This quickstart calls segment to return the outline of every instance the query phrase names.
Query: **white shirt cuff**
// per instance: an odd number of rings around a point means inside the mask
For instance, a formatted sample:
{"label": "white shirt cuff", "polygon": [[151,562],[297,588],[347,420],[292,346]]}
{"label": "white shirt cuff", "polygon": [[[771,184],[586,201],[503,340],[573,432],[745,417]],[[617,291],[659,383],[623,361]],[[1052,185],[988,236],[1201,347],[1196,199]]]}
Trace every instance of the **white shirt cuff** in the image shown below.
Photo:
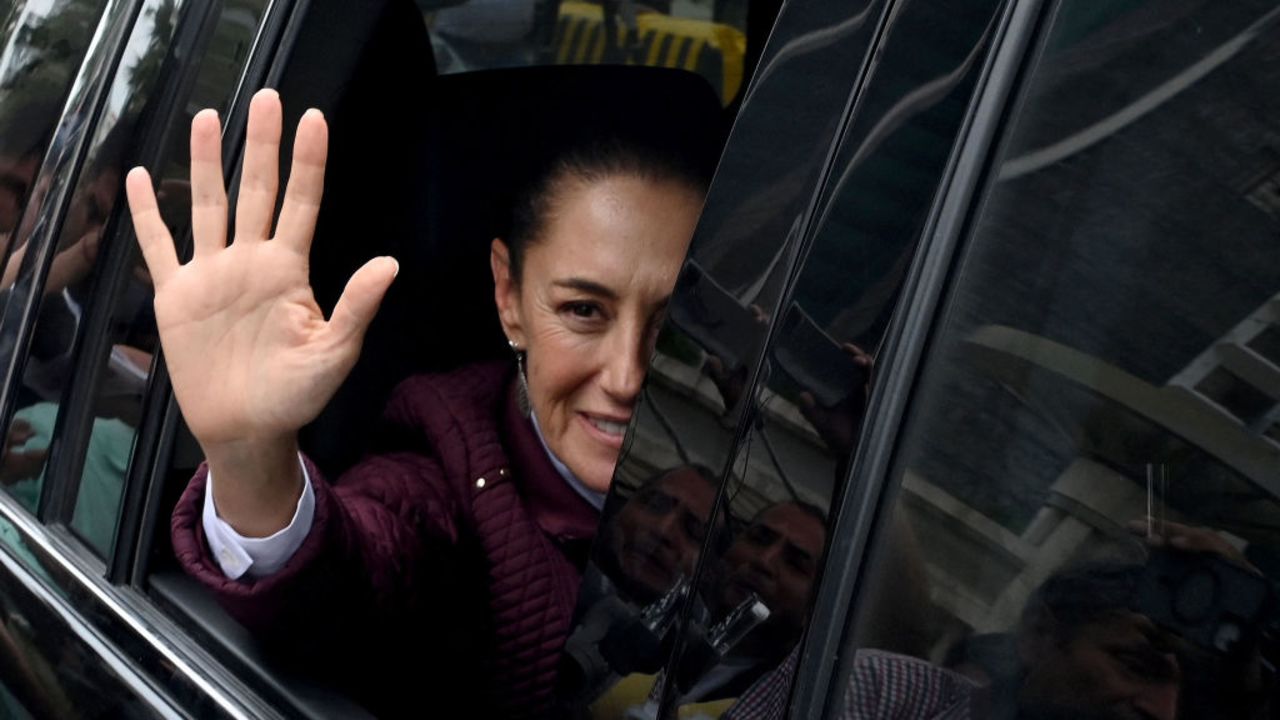
{"label": "white shirt cuff", "polygon": [[263,538],[248,538],[241,535],[217,515],[212,492],[213,477],[211,472],[207,478],[202,518],[202,525],[213,556],[223,572],[229,579],[236,580],[246,574],[254,578],[264,577],[280,570],[300,547],[311,529],[314,517],[315,499],[310,477],[300,455],[299,462],[303,475],[304,487],[289,525],[270,536]]}

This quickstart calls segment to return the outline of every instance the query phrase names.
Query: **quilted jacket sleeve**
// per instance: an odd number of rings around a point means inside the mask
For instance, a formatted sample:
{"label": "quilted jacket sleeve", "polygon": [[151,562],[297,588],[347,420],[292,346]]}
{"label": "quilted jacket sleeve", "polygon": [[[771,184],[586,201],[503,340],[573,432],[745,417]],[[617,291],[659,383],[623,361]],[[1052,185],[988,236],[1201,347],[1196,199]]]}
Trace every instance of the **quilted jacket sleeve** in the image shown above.
{"label": "quilted jacket sleeve", "polygon": [[202,466],[180,499],[171,520],[174,550],[184,570],[214,592],[222,607],[253,632],[280,637],[295,636],[318,623],[361,629],[370,622],[391,622],[391,626],[423,603],[418,594],[433,587],[419,580],[428,573],[447,584],[450,576],[437,570],[448,563],[458,537],[456,500],[451,497],[437,461],[420,453],[400,452],[371,457],[355,466],[332,487],[309,460],[304,460],[313,481],[316,504],[312,529],[300,548],[278,573],[261,578],[226,579],[209,549],[200,520],[207,468]]}

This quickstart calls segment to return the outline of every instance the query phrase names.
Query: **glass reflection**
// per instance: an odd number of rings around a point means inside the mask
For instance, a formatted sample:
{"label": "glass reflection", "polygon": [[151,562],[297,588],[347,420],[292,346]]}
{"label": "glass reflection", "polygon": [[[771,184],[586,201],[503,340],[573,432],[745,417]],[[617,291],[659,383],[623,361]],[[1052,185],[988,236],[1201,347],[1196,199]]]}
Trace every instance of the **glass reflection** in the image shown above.
{"label": "glass reflection", "polygon": [[[753,430],[740,447],[735,476],[729,487],[729,522],[713,545],[723,550],[704,570],[698,586],[709,607],[707,622],[691,621],[669,702],[683,712],[730,718],[780,717],[789,695],[798,644],[805,629],[827,538],[827,515],[848,468],[861,431],[877,353],[980,68],[1000,3],[988,2],[947,9],[947,44],[921,54],[920,47],[939,27],[938,9],[909,5],[897,16],[840,149],[818,223],[787,301],[772,322],[774,330],[767,352],[767,373],[755,400]],[[921,567],[905,556],[894,563],[894,596],[874,610],[878,634],[888,647],[910,652],[924,644],[912,620],[929,604]],[[716,625],[757,602],[767,615],[726,654],[707,653]]]}
{"label": "glass reflection", "polygon": [[605,576],[612,578],[622,596],[646,606],[657,600],[681,579],[692,577],[712,511],[719,479],[707,468],[695,465],[681,465],[662,472],[644,483],[625,502],[605,527],[607,537],[597,558]]}
{"label": "glass reflection", "polygon": [[44,152],[50,141],[72,79],[93,35],[104,2],[82,0],[47,3],[20,2],[7,4],[0,11],[0,237],[5,245],[1,254],[8,254],[9,236],[16,228]]}
{"label": "glass reflection", "polygon": [[[44,484],[44,464],[77,360],[74,352],[86,311],[97,286],[95,269],[103,258],[102,237],[122,184],[124,159],[130,148],[141,108],[158,74],[177,20],[177,4],[172,0],[156,0],[145,5],[123,51],[120,74],[107,96],[103,122],[92,141],[87,160],[73,194],[44,286],[31,348],[9,436],[10,443],[22,439],[0,467],[0,475],[10,479],[12,491],[32,509],[38,501]],[[111,546],[141,400],[156,344],[154,332],[133,332],[127,322],[110,347],[100,395],[95,403],[70,525],[96,552],[105,555]],[[149,289],[126,286],[120,291],[131,316],[150,315]],[[12,284],[25,248],[16,248],[6,269],[5,285]],[[146,282],[145,273],[134,273],[133,282]]]}
{"label": "glass reflection", "polygon": [[795,647],[803,632],[806,616],[826,542],[826,509],[800,499],[771,500],[765,507],[750,514],[730,510],[731,524],[738,528],[707,572],[701,589],[708,608],[705,628],[685,651],[676,684],[679,705],[736,698],[764,674],[778,666]]}
{"label": "glass reflection", "polygon": [[[669,654],[675,630],[691,594],[692,582],[714,512],[719,477],[708,464],[728,454],[733,428],[724,422],[725,401],[708,375],[705,361],[696,369],[660,352],[650,370],[650,380],[637,409],[637,421],[627,453],[633,459],[615,475],[614,483],[579,595],[576,626],[563,655],[559,694],[565,713],[588,717],[614,717],[620,686],[625,696],[658,673]],[[663,339],[662,346],[698,350],[687,337]]]}
{"label": "glass reflection", "polygon": [[[69,384],[74,357],[72,352],[88,292],[88,278],[100,255],[101,233],[120,178],[119,170],[107,156],[98,155],[87,164],[81,183],[74,193],[71,207],[64,221],[62,233],[42,290],[37,332],[32,341],[21,386],[17,394],[17,406],[6,442],[6,454],[0,465],[0,477],[14,495],[33,511],[39,498],[44,466],[62,393]],[[13,249],[2,280],[3,290],[11,290],[27,247],[21,246]],[[98,147],[120,153],[123,149],[123,136],[99,139]]]}
{"label": "glass reflection", "polygon": [[[697,584],[698,603],[687,627],[675,672],[664,681],[668,699],[684,713],[703,713],[715,718],[733,706],[741,695],[778,672],[802,637],[826,544],[829,505],[861,422],[871,362],[870,357],[853,346],[843,347],[819,331],[799,326],[781,330],[769,352],[770,373],[754,396],[752,428],[739,449],[726,490],[726,520],[718,526],[712,540],[714,555],[705,562]],[[804,312],[793,304],[790,317]],[[820,364],[835,359],[833,366]]]}
{"label": "glass reflection", "polygon": [[[23,583],[30,581],[15,573],[0,560],[0,718],[55,718],[73,720],[84,718],[147,718],[155,716],[156,710],[137,697],[122,680],[42,603],[26,593]],[[6,522],[0,519],[0,542],[9,542]]]}
{"label": "glass reflection", "polygon": [[[97,277],[103,228],[114,210],[123,172],[122,164],[130,152],[156,83],[175,73],[194,78],[194,99],[184,107],[212,106],[225,109],[237,75],[229,70],[242,64],[257,27],[247,19],[261,16],[262,1],[232,2],[211,30],[212,40],[197,67],[165,65],[185,5],[174,0],[152,0],[143,6],[124,50],[120,72],[107,96],[103,123],[91,145],[85,170],[76,188],[46,285],[14,422],[10,431],[10,457],[0,465],[0,476],[33,511],[42,489],[44,462],[75,361],[71,352],[91,300],[106,305],[108,336],[92,396],[80,476],[69,521],[71,528],[102,556],[110,552],[124,486],[153,356],[159,346],[151,306],[152,286],[130,236],[118,235],[124,257],[116,282]],[[180,234],[190,204],[183,133],[167,133],[170,146],[162,150],[163,170],[158,173],[160,211]],[[172,121],[185,129],[191,112],[179,112]],[[210,19],[191,15],[187,22],[206,22]],[[106,286],[111,292],[92,300]],[[19,263],[12,260],[8,266],[12,273]]]}
{"label": "glass reflection", "polygon": [[[895,473],[892,530],[882,538],[851,623],[844,679],[831,699],[839,717],[1126,718],[1272,718],[1280,704],[1276,674],[1280,620],[1280,446],[1269,432],[1280,412],[1280,354],[1269,340],[1280,277],[1276,256],[1277,215],[1265,189],[1276,175],[1277,97],[1266,91],[1280,74],[1275,48],[1280,26],[1275,3],[1193,3],[1175,12],[1166,4],[1138,2],[1101,8],[1073,2],[1061,5],[1039,66],[1031,74],[999,173],[977,223],[946,321],[926,369]],[[880,610],[897,601],[904,564],[924,578],[929,604],[913,613],[924,642],[914,651],[888,645]],[[892,678],[907,678],[910,699],[893,692]],[[1148,108],[1156,87],[1171,91]]]}

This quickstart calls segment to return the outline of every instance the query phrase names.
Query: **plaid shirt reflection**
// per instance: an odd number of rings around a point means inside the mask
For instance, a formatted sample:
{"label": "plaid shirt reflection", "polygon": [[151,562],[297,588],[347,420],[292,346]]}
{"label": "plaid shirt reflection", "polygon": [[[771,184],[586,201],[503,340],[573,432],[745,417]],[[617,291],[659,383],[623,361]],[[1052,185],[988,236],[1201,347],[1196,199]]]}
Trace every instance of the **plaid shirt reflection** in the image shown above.
{"label": "plaid shirt reflection", "polygon": [[[858,650],[855,656],[854,666],[846,688],[842,720],[969,720],[971,697],[976,685],[964,677],[916,658],[877,650]],[[798,650],[794,650],[779,667],[762,677],[743,694],[721,720],[781,720],[785,715],[786,705],[798,657]]]}

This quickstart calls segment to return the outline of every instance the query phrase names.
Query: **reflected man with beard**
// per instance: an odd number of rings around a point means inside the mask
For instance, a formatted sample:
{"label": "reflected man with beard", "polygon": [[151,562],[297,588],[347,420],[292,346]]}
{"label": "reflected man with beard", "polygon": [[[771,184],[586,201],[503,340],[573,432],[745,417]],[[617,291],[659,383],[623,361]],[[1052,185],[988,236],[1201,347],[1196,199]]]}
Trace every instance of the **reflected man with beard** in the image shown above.
{"label": "reflected man with beard", "polygon": [[720,560],[708,591],[712,622],[721,620],[753,594],[769,609],[768,617],[744,636],[716,666],[704,672],[684,690],[683,702],[696,702],[735,697],[784,659],[800,639],[826,540],[826,519],[822,509],[799,501],[785,501],[768,506],[759,512],[745,529],[737,535]]}
{"label": "reflected man with beard", "polygon": [[709,469],[696,465],[681,465],[650,479],[629,499],[610,524],[601,561],[604,572],[628,599],[639,604],[648,604],[670,589],[680,576],[691,578],[712,513],[717,489],[716,479]]}

